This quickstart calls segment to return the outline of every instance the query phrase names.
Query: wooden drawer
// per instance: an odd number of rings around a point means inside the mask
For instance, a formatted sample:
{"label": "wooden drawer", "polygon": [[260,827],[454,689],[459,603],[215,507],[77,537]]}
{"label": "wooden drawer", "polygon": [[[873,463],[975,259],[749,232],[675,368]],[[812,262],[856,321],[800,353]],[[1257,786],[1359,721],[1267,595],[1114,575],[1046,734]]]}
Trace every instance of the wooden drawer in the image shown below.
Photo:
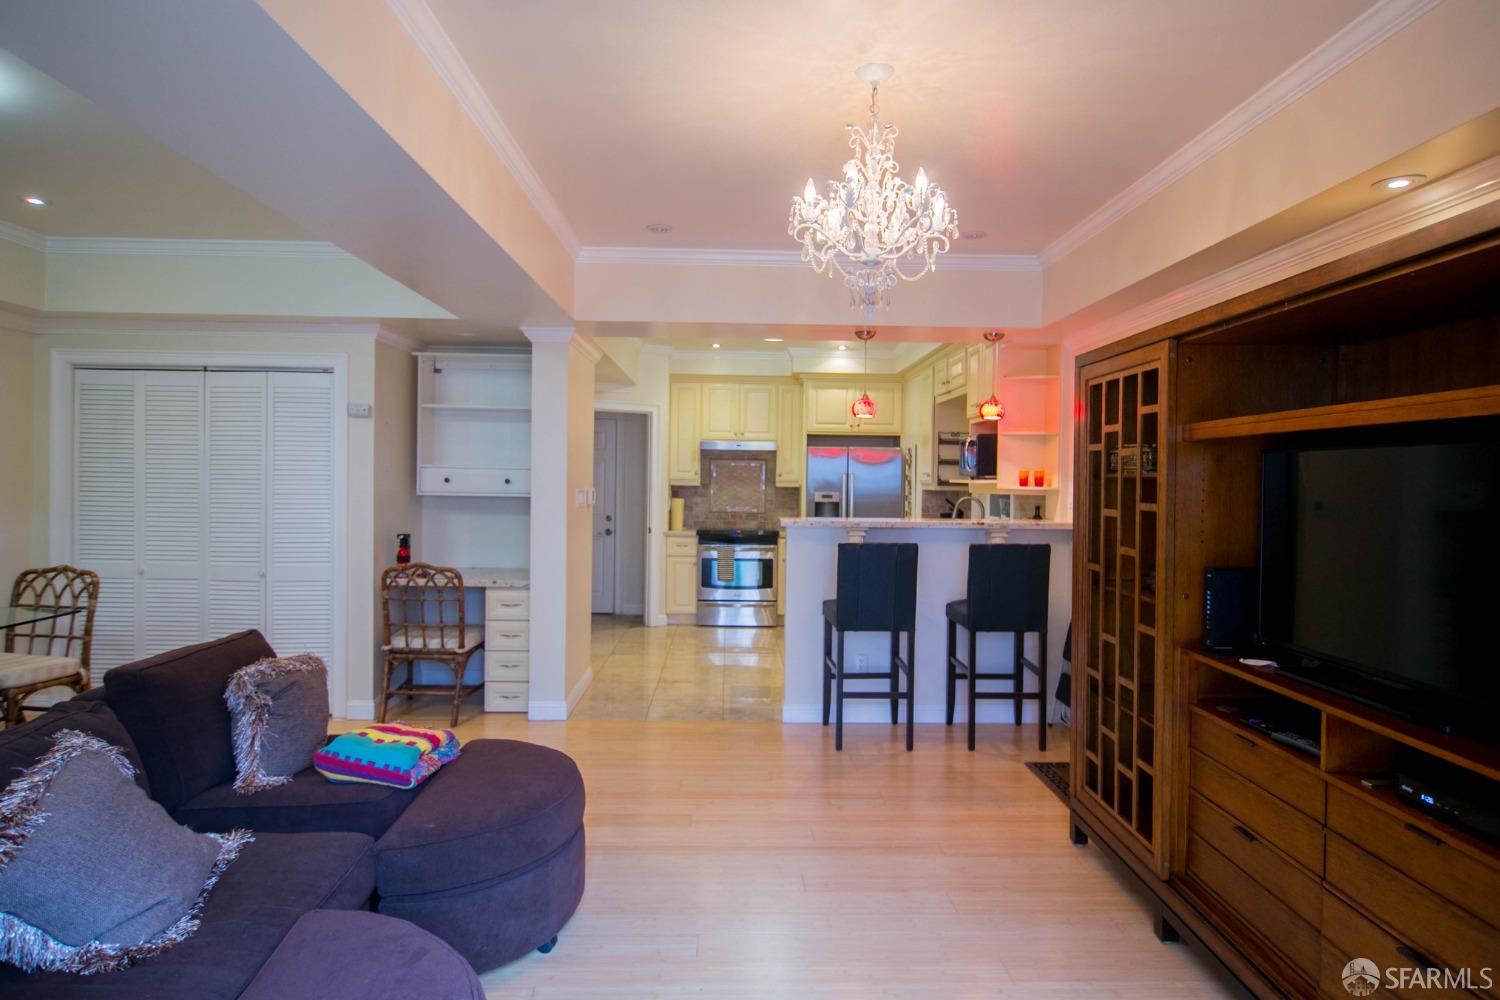
{"label": "wooden drawer", "polygon": [[441,466],[423,466],[419,471],[419,493],[430,494],[487,495],[507,495],[524,496],[530,493],[529,469],[465,468]]}
{"label": "wooden drawer", "polygon": [[671,556],[689,556],[696,557],[697,551],[697,540],[695,536],[687,537],[673,537],[669,536],[666,541],[666,555]]}
{"label": "wooden drawer", "polygon": [[[1328,833],[1326,881],[1370,920],[1382,925],[1407,946],[1439,966],[1454,969],[1494,968],[1500,955],[1500,933],[1336,833]],[[1409,957],[1401,965],[1415,965]],[[1480,995],[1495,996],[1493,990]]]}
{"label": "wooden drawer", "polygon": [[1323,942],[1320,981],[1320,992],[1326,997],[1346,997],[1350,995],[1342,984],[1343,970],[1350,960],[1357,957],[1370,960],[1382,973],[1381,989],[1374,995],[1408,998],[1451,996],[1455,993],[1424,989],[1389,989],[1384,980],[1385,969],[1415,967],[1421,960],[1421,955],[1366,918],[1333,893],[1324,892],[1322,923]]}
{"label": "wooden drawer", "polygon": [[1323,829],[1322,824],[1253,783],[1244,779],[1210,757],[1194,749],[1191,755],[1190,788],[1220,807],[1257,836],[1269,842],[1315,875],[1323,874]]}
{"label": "wooden drawer", "polygon": [[1221,899],[1245,926],[1252,929],[1309,980],[1317,980],[1321,959],[1321,937],[1316,926],[1306,921],[1270,890],[1242,871],[1221,853],[1198,836],[1190,835],[1188,839],[1187,868],[1189,876]]}
{"label": "wooden drawer", "polygon": [[499,650],[485,652],[485,681],[529,681],[529,653],[523,652]]}
{"label": "wooden drawer", "polygon": [[527,650],[529,646],[529,622],[521,621],[492,621],[485,624],[485,647],[487,651],[514,650]]}
{"label": "wooden drawer", "polygon": [[1209,710],[1195,709],[1191,717],[1191,745],[1237,774],[1251,781],[1322,823],[1325,815],[1325,782],[1321,776],[1305,766],[1309,762],[1298,759],[1299,754],[1225,720],[1218,719]]}
{"label": "wooden drawer", "polygon": [[1415,823],[1406,821],[1356,792],[1334,786],[1329,791],[1329,828],[1383,861],[1396,867],[1417,882],[1430,888],[1494,926],[1500,927],[1500,871]]}
{"label": "wooden drawer", "polygon": [[1316,926],[1320,918],[1323,890],[1318,879],[1216,806],[1196,794],[1191,794],[1189,804],[1189,830],[1211,846],[1258,884],[1268,890],[1310,925]]}
{"label": "wooden drawer", "polygon": [[529,621],[529,592],[511,589],[486,589],[485,600],[485,617],[487,621]]}
{"label": "wooden drawer", "polygon": [[502,682],[486,681],[485,686],[485,712],[527,712],[529,707],[529,685],[525,682]]}

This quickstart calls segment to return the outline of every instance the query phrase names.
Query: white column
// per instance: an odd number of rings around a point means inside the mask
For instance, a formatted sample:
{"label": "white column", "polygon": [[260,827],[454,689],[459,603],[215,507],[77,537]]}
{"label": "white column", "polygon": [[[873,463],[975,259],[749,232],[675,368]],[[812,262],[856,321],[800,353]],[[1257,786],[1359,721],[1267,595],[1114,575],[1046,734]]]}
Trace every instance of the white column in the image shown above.
{"label": "white column", "polygon": [[531,610],[530,629],[530,719],[563,720],[590,683],[591,548],[592,544],[594,368],[601,355],[596,345],[570,327],[522,327],[532,346],[532,429],[530,547]]}

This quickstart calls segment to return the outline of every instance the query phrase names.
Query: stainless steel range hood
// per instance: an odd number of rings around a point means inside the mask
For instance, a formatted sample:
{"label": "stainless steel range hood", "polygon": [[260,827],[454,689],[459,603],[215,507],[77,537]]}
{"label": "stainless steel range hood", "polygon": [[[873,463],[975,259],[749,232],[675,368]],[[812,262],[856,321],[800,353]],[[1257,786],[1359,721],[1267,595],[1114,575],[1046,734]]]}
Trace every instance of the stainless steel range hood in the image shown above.
{"label": "stainless steel range hood", "polygon": [[776,442],[772,440],[724,440],[710,441],[706,440],[701,442],[700,447],[702,451],[776,451]]}

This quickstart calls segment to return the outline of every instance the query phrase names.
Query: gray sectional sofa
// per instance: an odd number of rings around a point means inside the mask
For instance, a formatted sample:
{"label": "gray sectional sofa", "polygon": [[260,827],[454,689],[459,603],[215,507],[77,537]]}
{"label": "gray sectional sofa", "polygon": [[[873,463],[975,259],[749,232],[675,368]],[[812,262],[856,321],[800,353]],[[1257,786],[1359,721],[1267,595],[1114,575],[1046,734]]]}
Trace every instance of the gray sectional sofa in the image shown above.
{"label": "gray sectional sofa", "polygon": [[0,994],[8,998],[190,998],[209,1000],[414,996],[462,999],[483,997],[475,974],[551,945],[581,899],[584,881],[583,782],[571,758],[548,748],[510,740],[477,740],[416,790],[328,782],[309,768],[288,783],[246,796],[232,792],[235,769],[224,692],[230,673],[273,652],[259,632],[248,631],[113,669],[99,688],[55,707],[39,718],[0,733],[0,789],[48,750],[57,730],[76,728],[122,748],[136,766],[141,786],[181,823],[205,833],[247,827],[256,835],[209,896],[198,932],[163,955],[119,972],[90,976],[27,973],[0,964]]}

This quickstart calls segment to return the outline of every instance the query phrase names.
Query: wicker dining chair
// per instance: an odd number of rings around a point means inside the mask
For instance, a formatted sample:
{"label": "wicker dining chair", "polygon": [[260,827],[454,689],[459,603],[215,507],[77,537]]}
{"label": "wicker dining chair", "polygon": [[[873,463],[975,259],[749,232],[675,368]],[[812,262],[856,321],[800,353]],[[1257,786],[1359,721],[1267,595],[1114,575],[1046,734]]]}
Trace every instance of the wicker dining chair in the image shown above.
{"label": "wicker dining chair", "polygon": [[[483,684],[464,685],[464,674],[471,656],[483,650],[483,627],[466,625],[463,577],[457,569],[415,563],[387,568],[382,574],[383,668],[381,699],[377,715],[379,722],[386,721],[389,700],[404,695],[409,701],[418,696],[452,696],[451,725],[457,725],[461,705],[468,696],[483,689]],[[453,670],[452,685],[416,683],[416,663],[435,661]],[[397,668],[404,663],[406,667],[406,680],[395,688],[390,685]]]}
{"label": "wicker dining chair", "polygon": [[90,687],[90,658],[94,618],[100,586],[99,577],[95,572],[64,565],[25,570],[15,579],[10,598],[10,606],[35,609],[82,609],[74,613],[11,628],[4,632],[4,650],[0,654],[0,696],[3,700],[3,719],[7,726],[19,723],[25,710],[44,710],[48,704],[27,704],[28,699],[52,688],[67,688],[78,694]]}

